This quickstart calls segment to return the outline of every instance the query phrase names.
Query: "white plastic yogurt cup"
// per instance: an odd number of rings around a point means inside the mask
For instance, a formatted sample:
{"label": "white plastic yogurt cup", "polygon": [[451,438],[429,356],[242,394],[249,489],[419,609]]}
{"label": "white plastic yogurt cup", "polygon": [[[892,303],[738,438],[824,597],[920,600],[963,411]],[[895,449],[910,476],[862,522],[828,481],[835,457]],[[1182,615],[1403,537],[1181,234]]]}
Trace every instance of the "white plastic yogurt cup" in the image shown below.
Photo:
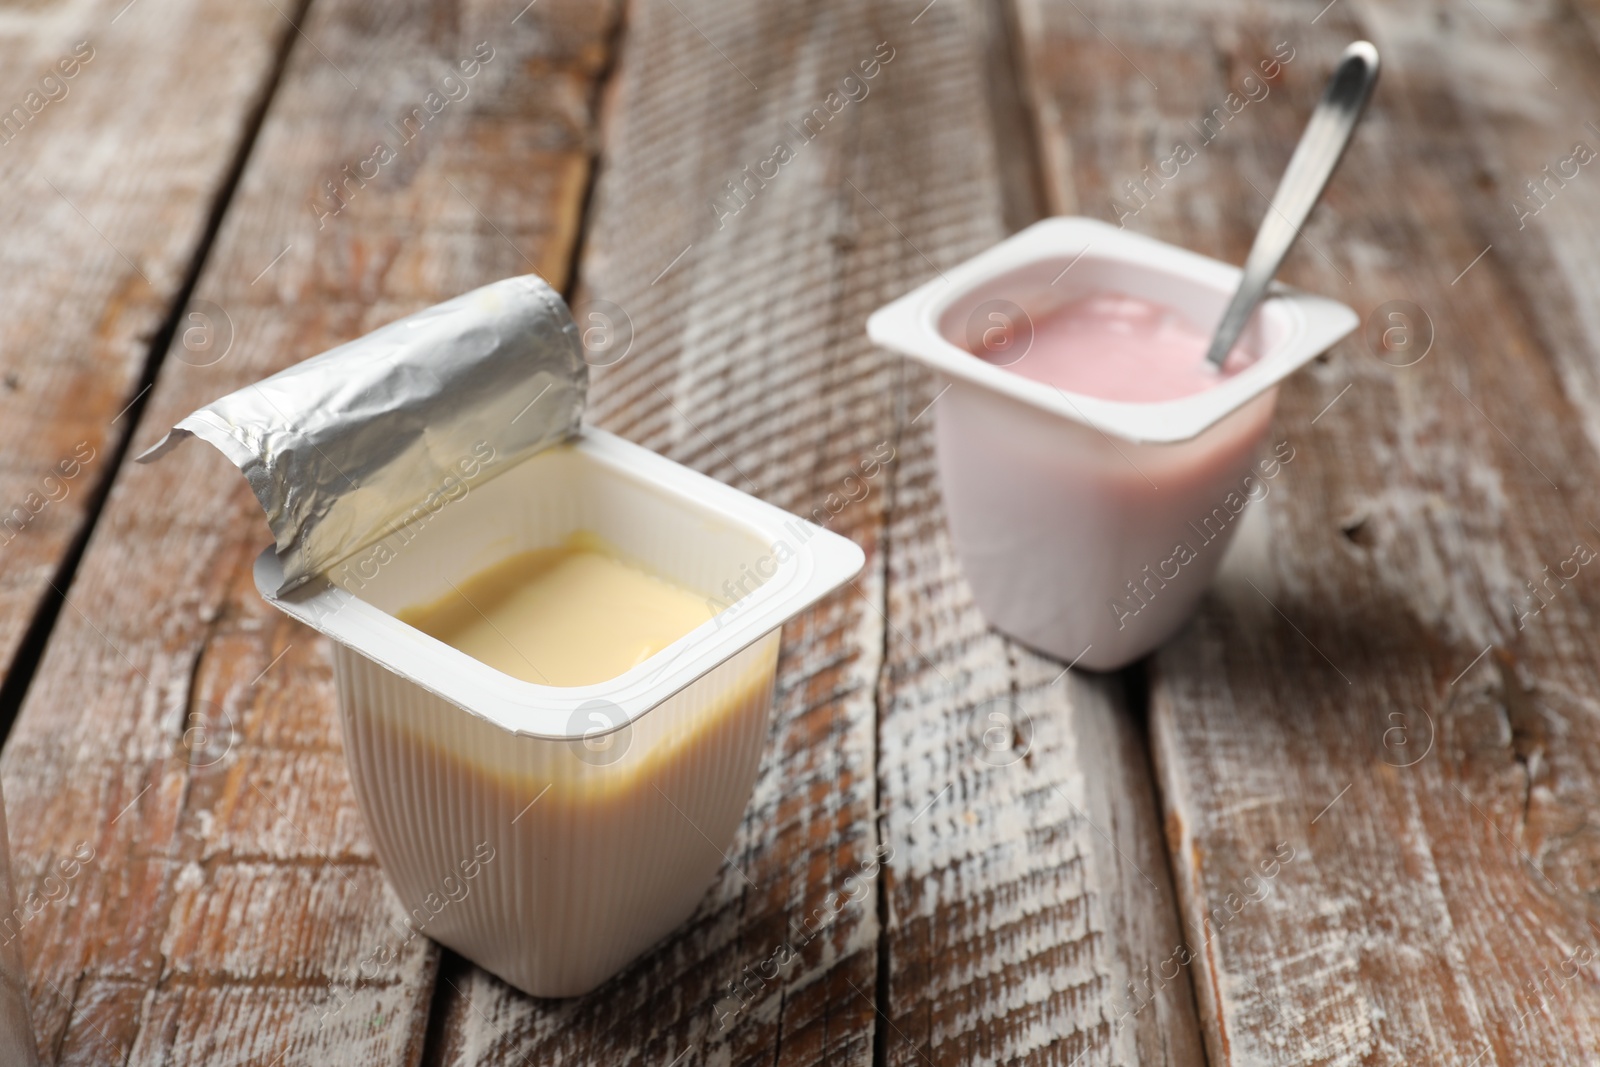
{"label": "white plastic yogurt cup", "polygon": [[1197,325],[1215,324],[1239,280],[1239,268],[1088,218],[1053,218],[1035,224],[875,312],[867,322],[870,338],[933,369],[949,385],[934,405],[936,452],[950,531],[975,600],[993,626],[1042,652],[1095,669],[1117,669],[1154,649],[1187,621],[1220,561],[1245,503],[1282,463],[1282,456],[1256,456],[1273,414],[1278,383],[1354,329],[1360,318],[1344,303],[1280,287],[1264,302],[1244,343],[1258,355],[1254,362],[1203,392],[1160,403],[1128,403],[1066,392],[977,357],[964,345],[992,320],[1016,329],[1092,292],[1121,292],[1168,307]]}
{"label": "white plastic yogurt cup", "polygon": [[[535,996],[576,996],[602,983],[690,915],[723,861],[750,796],[766,736],[781,625],[856,574],[865,555],[850,541],[613,435],[585,427],[573,442],[541,451],[478,487],[445,494],[421,516],[317,581],[277,597],[283,570],[271,547],[255,561],[257,590],[275,606],[333,639],[339,709],[354,790],[380,860],[416,929]],[[708,598],[718,615],[618,677],[591,686],[551,687],[514,679],[398,620],[394,612],[447,594],[453,583],[521,551],[557,545],[577,530],[591,531],[629,560]]]}

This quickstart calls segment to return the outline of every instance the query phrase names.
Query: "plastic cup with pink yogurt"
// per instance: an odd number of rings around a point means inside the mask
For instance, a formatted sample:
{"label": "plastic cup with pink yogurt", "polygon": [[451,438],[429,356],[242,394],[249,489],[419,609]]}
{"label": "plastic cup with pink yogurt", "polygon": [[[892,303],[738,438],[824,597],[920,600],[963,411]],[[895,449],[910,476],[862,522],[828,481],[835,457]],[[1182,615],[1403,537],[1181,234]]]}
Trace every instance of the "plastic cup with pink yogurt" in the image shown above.
{"label": "plastic cup with pink yogurt", "polygon": [[1087,218],[1053,218],[1030,227],[875,312],[867,322],[871,339],[930,367],[945,382],[932,407],[940,479],[954,545],[978,606],[995,627],[1031,647],[1095,670],[1121,667],[1159,646],[1189,618],[1214,573],[1249,501],[1261,497],[1295,452],[1291,441],[1264,448],[1280,382],[1354,329],[1360,319],[1348,305],[1276,286],[1219,372],[1204,360],[1210,334],[1240,277],[1237,267]]}

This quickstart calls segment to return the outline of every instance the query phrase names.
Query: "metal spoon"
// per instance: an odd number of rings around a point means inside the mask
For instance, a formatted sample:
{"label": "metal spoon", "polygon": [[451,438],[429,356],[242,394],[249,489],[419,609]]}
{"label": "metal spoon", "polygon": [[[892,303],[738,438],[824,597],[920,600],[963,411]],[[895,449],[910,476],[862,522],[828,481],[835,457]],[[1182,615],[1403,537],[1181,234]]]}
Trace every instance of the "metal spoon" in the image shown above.
{"label": "metal spoon", "polygon": [[1346,47],[1293,154],[1255,238],[1238,287],[1217,328],[1205,358],[1220,370],[1325,188],[1355,129],[1378,76],[1379,56],[1373,44],[1359,40]]}

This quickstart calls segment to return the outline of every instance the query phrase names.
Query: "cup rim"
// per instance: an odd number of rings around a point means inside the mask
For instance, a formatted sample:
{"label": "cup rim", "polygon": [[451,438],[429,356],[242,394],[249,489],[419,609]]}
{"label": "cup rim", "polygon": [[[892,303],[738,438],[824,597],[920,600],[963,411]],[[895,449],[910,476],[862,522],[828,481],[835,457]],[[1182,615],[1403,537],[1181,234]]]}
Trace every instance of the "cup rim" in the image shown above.
{"label": "cup rim", "polygon": [[1086,217],[1053,217],[1034,224],[873,312],[866,327],[872,341],[917,361],[950,379],[1006,396],[1056,416],[1135,443],[1170,444],[1192,439],[1274,386],[1354,330],[1360,321],[1354,309],[1338,301],[1275,284],[1258,312],[1276,335],[1274,343],[1251,365],[1202,393],[1156,403],[1113,401],[1064,390],[1022,376],[978,358],[945,338],[938,321],[953,304],[982,286],[1017,270],[1043,262],[1089,255],[1184,279],[1220,293],[1225,302],[1239,283],[1240,268],[1165,242]]}
{"label": "cup rim", "polygon": [[511,733],[554,741],[573,741],[596,736],[585,713],[602,706],[617,713],[618,721],[602,734],[620,730],[782,625],[854,576],[866,562],[864,552],[853,541],[606,431],[584,426],[570,447],[596,462],[650,483],[715,521],[757,534],[768,546],[787,545],[792,552],[760,586],[648,659],[608,681],[583,686],[557,687],[516,679],[413,627],[322,576],[279,597],[282,566],[270,545],[255,560],[253,575],[259,594],[276,608],[444,700]]}

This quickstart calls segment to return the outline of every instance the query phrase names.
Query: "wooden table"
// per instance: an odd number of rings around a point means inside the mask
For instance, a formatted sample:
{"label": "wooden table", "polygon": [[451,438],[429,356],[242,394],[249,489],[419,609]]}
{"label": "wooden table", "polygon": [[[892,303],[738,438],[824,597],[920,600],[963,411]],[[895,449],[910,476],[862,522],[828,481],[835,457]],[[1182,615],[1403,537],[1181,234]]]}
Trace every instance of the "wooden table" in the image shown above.
{"label": "wooden table", "polygon": [[[46,1063],[101,1064],[1581,1064],[1600,1048],[1600,721],[1594,648],[1600,578],[1569,561],[1600,546],[1600,169],[1600,6],[1494,2],[1087,0],[820,0],[814,3],[335,0],[84,0],[0,16],[0,167],[6,240],[0,259],[0,669],[11,846],[37,1038]],[[595,994],[536,1002],[419,937],[375,976],[355,976],[397,912],[353,802],[334,716],[328,646],[257,599],[247,565],[268,537],[256,502],[221,457],[194,446],[149,469],[129,460],[191,408],[410,311],[490,280],[534,270],[568,293],[581,315],[609,300],[633,332],[627,356],[595,373],[591,421],[799,513],[823,508],[869,555],[859,580],[786,629],[770,743],[731,857],[690,922]],[[929,442],[937,384],[864,338],[870,310],[1046,213],[1094,215],[1237,263],[1334,57],[1356,36],[1373,39],[1386,63],[1373,110],[1284,276],[1356,306],[1374,331],[1409,322],[1414,362],[1352,337],[1285,386],[1271,435],[1295,456],[1256,505],[1198,619],[1147,663],[1111,677],[1066,670],[988,630],[952,556]],[[800,918],[839,912],[780,979],[728,994]],[[894,851],[863,901],[834,909],[841,882],[882,845]],[[1009,749],[980,743],[997,707],[1016,724]],[[746,180],[781,140],[793,150],[775,178]]]}

